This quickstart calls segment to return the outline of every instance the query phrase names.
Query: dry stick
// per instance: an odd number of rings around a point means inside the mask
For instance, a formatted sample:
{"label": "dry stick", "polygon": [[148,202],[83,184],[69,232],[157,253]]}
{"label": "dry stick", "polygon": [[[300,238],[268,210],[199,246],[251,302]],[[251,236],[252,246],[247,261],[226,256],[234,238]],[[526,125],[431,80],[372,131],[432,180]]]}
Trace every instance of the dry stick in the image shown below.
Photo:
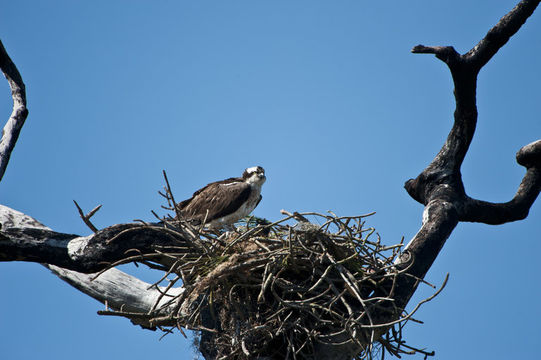
{"label": "dry stick", "polygon": [[137,319],[147,319],[151,318],[148,314],[144,313],[130,312],[114,311],[104,310],[100,310],[96,312],[98,315],[111,316],[117,316],[126,317],[132,319],[132,318]]}
{"label": "dry stick", "polygon": [[[140,259],[139,263],[145,265],[151,269],[162,271],[165,271],[169,268],[165,266],[157,263],[153,263],[149,261],[141,260]],[[138,266],[136,261],[135,265]]]}
{"label": "dry stick", "polygon": [[[160,330],[164,331],[166,333],[162,335],[159,339],[159,341],[163,339],[166,335],[173,334],[173,329],[176,327],[171,327],[171,329],[167,329],[160,327],[162,326],[156,326],[160,328]],[[152,319],[151,322],[153,321]]]}
{"label": "dry stick", "polygon": [[74,199],[73,201],[78,210],[80,216],[84,223],[96,234],[99,230],[94,226],[90,220],[90,219],[102,206],[101,204],[97,206],[93,209],[87,214],[85,215],[83,211],[79,205]]}
{"label": "dry stick", "polygon": [[262,276],[263,281],[261,285],[261,289],[259,294],[257,298],[257,303],[263,303],[264,301],[264,294],[269,284],[273,274],[269,273],[270,263],[267,263],[264,270],[263,277]]}
{"label": "dry stick", "polygon": [[[166,182],[166,195],[159,193],[163,196],[169,201],[169,198],[172,202],[176,217],[178,223],[184,231],[188,232],[191,237],[193,242],[199,246],[204,250],[208,257],[210,257],[210,251],[203,242],[200,241],[202,226],[196,231],[188,222],[184,221],[179,209],[176,204],[165,170],[163,172],[164,178]],[[204,220],[204,223],[207,220],[208,210]],[[158,216],[153,212],[156,217]],[[165,219],[162,220],[166,223]]]}
{"label": "dry stick", "polygon": [[199,228],[198,227],[197,236],[199,237],[201,234],[205,225],[206,225],[207,220],[209,212],[209,209],[207,209],[205,215],[205,216]]}
{"label": "dry stick", "polygon": [[404,317],[391,322],[381,324],[373,325],[360,325],[364,328],[377,328],[391,326],[398,323],[403,322],[410,319],[413,315],[420,307],[423,304],[427,302],[432,300],[434,298],[443,290],[447,283],[449,276],[449,274],[447,274],[440,288],[434,294],[427,298],[419,302],[412,311],[411,313]]}
{"label": "dry stick", "polygon": [[[372,327],[374,324],[371,315],[364,301],[360,295],[360,290],[357,285],[355,279],[351,273],[344,267],[336,262],[336,261],[327,251],[326,256],[332,263],[337,265],[337,269],[345,282],[345,283],[359,301],[364,310],[364,314],[366,314]],[[374,331],[371,331],[370,342],[368,349],[370,352],[374,339]],[[352,336],[353,341],[359,345],[360,345],[355,337]],[[320,242],[321,246],[324,247],[324,245]]]}
{"label": "dry stick", "polygon": [[157,288],[159,283],[160,283],[167,278],[167,276],[171,274],[176,268],[180,261],[180,259],[177,259],[170,267],[168,270],[159,280],[155,282],[146,289],[149,290],[153,287],[155,287]]}
{"label": "dry stick", "polygon": [[[435,354],[435,352],[434,351],[430,352],[425,351],[422,349],[418,349],[408,345],[405,343],[400,343],[400,346],[403,346],[412,350],[413,350],[413,354],[416,352],[418,352],[425,355],[426,356],[434,356]],[[410,354],[410,352],[404,352],[402,349],[401,351],[407,354]]]}
{"label": "dry stick", "polygon": [[180,222],[182,218],[180,212],[180,211],[177,206],[177,204],[174,198],[165,170],[163,170],[163,174],[166,184],[167,188],[166,189],[167,192],[170,197],[173,204],[173,207],[177,216],[177,220]]}
{"label": "dry stick", "polygon": [[153,209],[152,211],[151,209],[151,213],[155,216],[158,221],[164,221],[165,223],[164,219],[160,218]]}
{"label": "dry stick", "polygon": [[[108,270],[119,265],[132,262],[132,261],[143,260],[147,258],[158,258],[166,256],[175,259],[174,255],[164,253],[160,253],[144,254],[140,253],[140,254],[132,256],[127,257],[109,264],[108,266],[100,271],[94,276],[89,280],[91,281],[95,280],[95,279]],[[129,249],[124,253],[132,252],[134,251],[139,252],[139,249]]]}
{"label": "dry stick", "polygon": [[139,225],[139,226],[133,228],[129,228],[121,231],[110,239],[107,240],[106,243],[108,245],[116,240],[122,236],[130,232],[137,231],[144,227],[143,225]]}
{"label": "dry stick", "polygon": [[[348,270],[342,265],[337,265],[340,275],[348,286],[353,292],[355,296],[359,301],[361,305],[364,310],[364,314],[362,314],[359,318],[366,314],[368,318],[371,325],[374,324],[369,310],[365,303],[360,294],[360,290],[355,282],[350,279],[354,278]],[[370,350],[374,341],[374,331],[371,331],[371,334],[369,348]],[[328,254],[327,255],[331,261],[335,262],[333,258]]]}
{"label": "dry stick", "polygon": [[[163,290],[163,292],[159,290],[159,288],[157,285],[156,288],[160,293],[156,301],[151,308],[148,313],[149,314],[150,314],[155,310],[162,299],[163,297],[167,295],[167,293],[175,284],[180,278],[180,276],[177,276],[175,279],[171,280],[167,287]],[[166,304],[163,305],[166,306]]]}
{"label": "dry stick", "polygon": [[160,232],[164,232],[168,234],[173,241],[180,242],[186,242],[181,236],[181,234],[173,230],[164,227],[149,225],[137,225],[139,226],[132,227],[121,231],[110,239],[106,240],[106,244],[110,244],[122,236],[128,233],[132,232],[136,232],[144,228],[150,230]]}

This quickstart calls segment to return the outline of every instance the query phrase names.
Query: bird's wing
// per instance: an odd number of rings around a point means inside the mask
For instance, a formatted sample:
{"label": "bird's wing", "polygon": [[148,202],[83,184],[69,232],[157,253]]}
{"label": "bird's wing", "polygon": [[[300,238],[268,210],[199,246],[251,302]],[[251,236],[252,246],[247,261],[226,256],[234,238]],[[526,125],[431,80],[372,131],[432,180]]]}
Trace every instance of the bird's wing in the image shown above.
{"label": "bird's wing", "polygon": [[224,181],[222,182],[212,183],[194,193],[193,197],[178,204],[178,206],[185,217],[191,220],[196,220],[200,222],[204,220],[208,209],[207,222],[234,212],[247,200],[250,194],[251,190],[250,186],[244,182],[232,182],[228,183]]}
{"label": "bird's wing", "polygon": [[233,182],[237,181],[241,181],[239,179],[235,178],[229,178],[224,180],[211,183],[208,184],[202,188],[198,190],[193,193],[192,197],[182,201],[176,204],[176,206],[179,210],[184,211],[184,210],[192,201],[199,194],[204,191],[208,190],[209,187],[213,187],[219,184],[224,184]]}

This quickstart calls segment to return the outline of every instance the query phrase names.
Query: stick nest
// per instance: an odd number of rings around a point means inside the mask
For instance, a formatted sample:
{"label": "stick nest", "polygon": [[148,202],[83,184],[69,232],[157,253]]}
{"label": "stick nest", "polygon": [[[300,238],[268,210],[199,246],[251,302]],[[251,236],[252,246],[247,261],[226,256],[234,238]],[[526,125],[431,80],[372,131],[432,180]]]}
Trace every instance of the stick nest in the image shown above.
{"label": "stick nest", "polygon": [[[387,350],[394,355],[419,352],[426,355],[433,354],[407,346],[402,338],[403,324],[412,318],[394,305],[393,294],[396,277],[401,273],[393,265],[402,245],[384,246],[374,228],[364,228],[364,216],[339,217],[332,214],[296,213],[274,223],[255,218],[248,219],[234,232],[222,234],[194,230],[187,224],[170,219],[166,223],[172,227],[167,231],[181,231],[189,243],[184,253],[170,256],[176,260],[167,273],[177,274],[184,284],[185,292],[175,300],[177,306],[169,318],[174,319],[176,327],[198,331],[196,343],[206,359],[312,359],[327,346],[339,346],[351,353],[351,358],[359,359],[370,358]],[[314,216],[319,224],[309,223],[305,216]]]}
{"label": "stick nest", "polygon": [[[184,335],[183,329],[196,330],[196,345],[206,359],[313,359],[327,351],[335,351],[355,359],[369,359],[387,352],[395,356],[418,353],[428,356],[434,353],[406,345],[402,335],[404,325],[411,317],[421,304],[430,300],[440,292],[445,284],[431,297],[421,301],[409,315],[396,304],[394,297],[396,280],[400,276],[407,276],[406,269],[398,270],[394,265],[403,243],[385,247],[373,228],[365,227],[365,217],[369,215],[340,217],[333,214],[303,213],[304,214],[282,212],[288,216],[274,223],[258,218],[245,219],[234,232],[216,233],[192,227],[176,214],[163,218],[160,227],[151,226],[165,232],[179,245],[174,252],[156,250],[158,256],[146,261],[144,256],[136,260],[166,272],[153,286],[162,292],[152,309],[147,314],[116,311],[101,311],[102,315],[119,315],[147,328],[158,328],[168,333],[178,328]],[[172,297],[166,293],[173,287],[182,283],[184,291]],[[165,196],[174,205],[174,200],[169,190]],[[158,286],[163,282],[169,282],[166,287]],[[306,217],[315,219],[310,223]]]}
{"label": "stick nest", "polygon": [[[216,358],[253,359],[255,355],[275,359],[312,359],[319,344],[353,344],[364,354],[365,344],[375,342],[377,327],[371,315],[376,310],[381,318],[382,310],[388,318],[400,310],[394,308],[393,303],[387,295],[392,292],[392,278],[395,274],[392,264],[400,246],[386,248],[379,243],[379,239],[372,243],[369,239],[374,229],[363,229],[363,217],[320,216],[324,222],[319,226],[303,221],[293,226],[280,224],[251,226],[250,220],[239,234],[232,234],[214,245],[209,257],[202,257],[199,263],[185,270],[192,275],[188,282],[196,284],[190,289],[191,307],[184,312],[189,315],[182,326],[195,329],[209,323],[214,324],[213,331],[201,331],[200,349],[211,349],[216,354],[206,354]],[[391,256],[384,257],[382,252],[390,252]]]}

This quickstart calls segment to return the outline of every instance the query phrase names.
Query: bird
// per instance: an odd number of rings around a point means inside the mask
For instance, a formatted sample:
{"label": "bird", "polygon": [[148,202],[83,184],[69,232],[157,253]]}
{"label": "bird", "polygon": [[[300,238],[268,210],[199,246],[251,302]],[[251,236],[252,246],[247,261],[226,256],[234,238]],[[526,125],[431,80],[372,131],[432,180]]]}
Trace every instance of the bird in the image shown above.
{"label": "bird", "polygon": [[203,225],[207,228],[216,230],[223,229],[231,230],[233,224],[242,218],[250,214],[262,200],[261,189],[266,180],[265,171],[261,166],[255,166],[245,169],[241,177],[227,179],[211,183],[193,193],[192,197],[176,204],[177,209],[182,217],[188,222],[193,225]]}

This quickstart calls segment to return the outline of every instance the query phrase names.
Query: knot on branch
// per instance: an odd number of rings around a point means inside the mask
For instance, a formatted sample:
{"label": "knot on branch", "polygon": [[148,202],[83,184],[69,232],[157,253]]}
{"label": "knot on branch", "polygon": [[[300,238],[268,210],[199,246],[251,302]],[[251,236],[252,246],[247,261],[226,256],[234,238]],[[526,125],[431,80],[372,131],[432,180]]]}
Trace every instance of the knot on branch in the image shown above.
{"label": "knot on branch", "polygon": [[541,140],[537,140],[521,148],[517,153],[516,158],[518,163],[523,166],[527,168],[536,167],[541,167]]}
{"label": "knot on branch", "polygon": [[461,58],[460,54],[451,46],[425,46],[420,44],[413,47],[411,51],[412,53],[435,54],[436,57],[449,65],[459,62]]}

